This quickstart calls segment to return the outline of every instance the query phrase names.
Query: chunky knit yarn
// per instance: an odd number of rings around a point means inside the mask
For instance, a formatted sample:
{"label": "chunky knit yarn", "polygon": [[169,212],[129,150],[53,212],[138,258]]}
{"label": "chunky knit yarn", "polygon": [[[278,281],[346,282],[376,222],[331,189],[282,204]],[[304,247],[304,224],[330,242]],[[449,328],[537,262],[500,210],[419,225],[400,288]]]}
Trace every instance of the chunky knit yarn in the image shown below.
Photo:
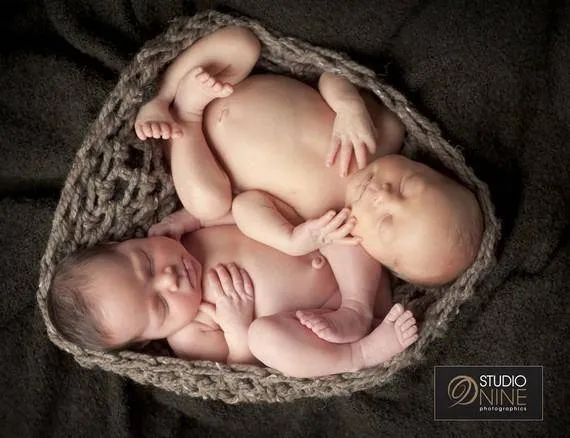
{"label": "chunky knit yarn", "polygon": [[[37,297],[50,340],[69,353],[84,367],[98,367],[146,384],[184,395],[222,400],[227,403],[288,401],[304,397],[323,397],[342,395],[384,384],[398,371],[421,360],[431,342],[445,333],[448,323],[458,314],[461,304],[474,294],[476,284],[494,262],[494,248],[499,236],[499,224],[494,214],[487,186],[476,177],[459,152],[443,139],[437,126],[418,113],[402,94],[380,80],[374,72],[355,63],[344,55],[269,31],[255,21],[208,11],[190,18],[177,18],[165,33],[146,44],[122,74],[80,148],[62,191],[46,250],[41,262],[40,282]],[[408,131],[404,153],[411,156],[418,150],[436,159],[476,194],[484,215],[485,230],[476,262],[450,286],[425,289],[406,284],[395,287],[394,298],[413,310],[422,322],[419,341],[383,365],[357,372],[312,379],[290,378],[273,369],[261,366],[221,364],[207,361],[187,361],[173,357],[132,352],[104,353],[87,350],[64,340],[53,327],[46,310],[46,295],[57,264],[70,252],[106,239],[119,240],[144,235],[151,225],[173,211],[178,203],[171,178],[162,165],[161,149],[154,140],[139,141],[134,134],[133,125],[139,107],[156,85],[158,77],[168,63],[199,38],[230,24],[249,28],[261,40],[262,50],[258,66],[268,71],[292,76],[307,81],[315,81],[323,71],[340,73],[356,85],[369,90],[400,118]]]}

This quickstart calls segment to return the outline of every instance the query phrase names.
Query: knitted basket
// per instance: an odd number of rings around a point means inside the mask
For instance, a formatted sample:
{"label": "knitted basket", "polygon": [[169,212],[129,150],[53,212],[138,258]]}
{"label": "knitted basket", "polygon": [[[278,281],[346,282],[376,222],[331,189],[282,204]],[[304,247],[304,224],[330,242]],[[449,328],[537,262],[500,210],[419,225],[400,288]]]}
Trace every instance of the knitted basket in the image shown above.
{"label": "knitted basket", "polygon": [[[255,21],[207,11],[193,17],[176,19],[165,33],[146,44],[121,76],[78,152],[61,194],[46,250],[41,262],[39,290],[37,297],[50,340],[60,348],[72,354],[80,365],[89,368],[97,366],[134,380],[183,395],[221,400],[228,403],[290,401],[298,398],[342,395],[384,384],[398,371],[421,360],[431,342],[445,333],[448,323],[458,314],[460,305],[474,293],[474,287],[494,261],[493,250],[499,236],[499,224],[494,214],[487,186],[477,178],[466,165],[462,155],[445,141],[436,125],[420,115],[401,94],[381,81],[372,71],[353,62],[344,55],[268,31]],[[410,156],[418,150],[435,158],[476,194],[484,215],[485,230],[477,260],[460,278],[448,287],[423,289],[405,283],[395,288],[395,299],[411,309],[422,323],[419,340],[408,349],[381,366],[357,372],[312,379],[290,378],[273,369],[261,366],[221,364],[207,361],[187,361],[172,357],[126,351],[111,354],[86,350],[63,339],[56,331],[46,312],[46,294],[53,277],[55,266],[70,252],[106,239],[119,240],[145,235],[151,225],[173,211],[178,204],[171,178],[162,165],[160,147],[151,140],[140,142],[133,133],[133,122],[145,95],[155,84],[164,67],[197,39],[227,25],[248,27],[261,41],[262,49],[258,67],[313,82],[324,71],[340,73],[356,85],[371,91],[392,111],[397,114],[408,131],[404,153]]]}

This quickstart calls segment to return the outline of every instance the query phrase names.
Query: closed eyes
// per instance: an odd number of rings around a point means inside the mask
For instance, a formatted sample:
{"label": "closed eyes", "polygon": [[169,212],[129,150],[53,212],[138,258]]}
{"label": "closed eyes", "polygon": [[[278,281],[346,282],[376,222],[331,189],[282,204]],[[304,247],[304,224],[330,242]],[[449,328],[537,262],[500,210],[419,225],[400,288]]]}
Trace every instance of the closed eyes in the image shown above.
{"label": "closed eyes", "polygon": [[166,319],[166,317],[168,313],[169,309],[168,303],[166,299],[160,294],[158,294],[161,310],[162,316],[162,322],[163,324]]}
{"label": "closed eyes", "polygon": [[425,183],[424,179],[416,174],[412,174],[402,180],[401,187],[401,192],[407,196],[414,194],[422,190],[423,187],[425,187]]}
{"label": "closed eyes", "polygon": [[148,277],[153,277],[154,275],[154,269],[152,261],[148,254],[144,251],[140,250],[141,255],[142,254],[145,261],[146,268],[147,274],[150,276]]}

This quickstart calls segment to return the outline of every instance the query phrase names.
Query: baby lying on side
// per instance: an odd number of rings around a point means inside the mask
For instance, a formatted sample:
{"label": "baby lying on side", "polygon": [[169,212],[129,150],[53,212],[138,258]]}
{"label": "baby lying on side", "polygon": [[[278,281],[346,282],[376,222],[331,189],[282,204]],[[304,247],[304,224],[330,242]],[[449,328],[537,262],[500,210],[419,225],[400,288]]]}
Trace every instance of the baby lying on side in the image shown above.
{"label": "baby lying on side", "polygon": [[[359,91],[346,79],[326,72],[319,78],[318,91],[308,85],[288,77],[275,75],[249,75],[259,56],[259,41],[246,29],[228,27],[202,38],[180,55],[165,72],[156,97],[142,107],[134,125],[141,141],[149,137],[170,139],[165,146],[177,192],[188,215],[201,220],[219,218],[231,210],[236,224],[245,235],[290,255],[303,255],[319,249],[324,243],[355,244],[362,240],[362,252],[367,251],[381,264],[402,278],[415,283],[434,285],[450,282],[472,263],[478,249],[482,226],[481,213],[474,195],[467,189],[421,164],[393,154],[400,150],[405,130],[399,120],[369,93]],[[338,310],[317,315],[306,312],[299,312],[300,320],[324,339],[334,342],[350,342],[363,336],[370,328],[375,278],[354,278],[343,263],[330,262],[341,291],[342,303]],[[181,212],[169,222],[186,223]],[[288,212],[301,219],[295,223],[287,219]],[[366,168],[366,162],[376,160]]]}
{"label": "baby lying on side", "polygon": [[[239,230],[234,226],[211,226],[183,236],[182,244],[160,237],[99,246],[63,263],[54,279],[48,299],[50,317],[63,336],[80,345],[102,349],[127,347],[130,343],[165,338],[180,357],[247,363],[254,358],[294,376],[314,376],[355,370],[385,361],[417,340],[415,319],[399,305],[392,307],[389,285],[377,259],[402,278],[419,283],[439,284],[452,280],[470,265],[478,249],[481,232],[481,217],[475,197],[466,189],[425,166],[396,155],[384,156],[361,170],[378,142],[380,154],[398,151],[403,131],[394,115],[341,78],[327,74],[319,81],[322,96],[310,87],[292,79],[271,75],[247,77],[257,58],[260,45],[246,29],[226,28],[202,39],[185,51],[167,70],[157,97],[142,108],[135,126],[140,137],[172,138],[167,150],[177,191],[188,212],[174,214],[157,232],[186,231],[214,219],[228,223],[230,205]],[[332,131],[340,138],[360,132],[367,142],[359,143],[359,134],[329,148]],[[337,216],[328,212],[347,205],[351,207],[355,220],[343,209]],[[385,319],[367,336],[373,317]],[[362,246],[351,246],[356,239],[344,236],[351,232],[362,239]],[[322,165],[328,150],[331,167]],[[232,189],[240,193],[232,203]],[[351,176],[339,179],[338,172]]]}

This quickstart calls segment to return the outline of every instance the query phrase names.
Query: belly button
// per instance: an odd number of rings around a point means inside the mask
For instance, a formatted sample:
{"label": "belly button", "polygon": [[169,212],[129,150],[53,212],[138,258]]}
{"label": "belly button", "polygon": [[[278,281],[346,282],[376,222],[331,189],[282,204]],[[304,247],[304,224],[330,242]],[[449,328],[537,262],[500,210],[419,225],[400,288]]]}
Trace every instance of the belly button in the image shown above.
{"label": "belly button", "polygon": [[321,255],[316,255],[312,260],[312,267],[316,269],[321,269],[324,265],[325,264],[325,260],[323,256]]}

